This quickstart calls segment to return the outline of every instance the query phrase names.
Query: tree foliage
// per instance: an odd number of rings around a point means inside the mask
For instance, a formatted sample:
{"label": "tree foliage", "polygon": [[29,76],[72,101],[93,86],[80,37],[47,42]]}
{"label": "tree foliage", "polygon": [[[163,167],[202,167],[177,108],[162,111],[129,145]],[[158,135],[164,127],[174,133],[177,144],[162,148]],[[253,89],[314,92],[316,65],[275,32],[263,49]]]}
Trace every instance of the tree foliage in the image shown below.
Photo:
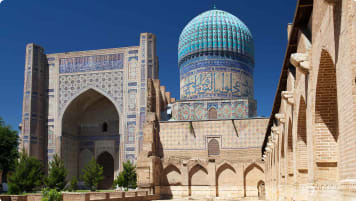
{"label": "tree foliage", "polygon": [[11,129],[11,127],[6,125],[5,124],[1,117],[0,118],[0,170],[3,170],[3,178],[6,182],[6,176],[9,170],[13,170],[15,166],[15,162],[19,155],[18,152],[18,136],[16,131]]}
{"label": "tree foliage", "polygon": [[136,171],[135,169],[136,167],[132,165],[130,161],[126,161],[128,162],[123,163],[123,169],[114,181],[114,187],[117,185],[121,187],[124,187],[127,191],[129,187],[133,189],[137,187],[136,180]]}
{"label": "tree foliage", "polygon": [[95,159],[93,157],[90,162],[84,167],[83,172],[81,176],[82,181],[83,180],[87,187],[89,187],[91,191],[95,191],[100,181],[103,180],[103,167],[97,163]]}
{"label": "tree foliage", "polygon": [[57,154],[55,154],[52,161],[49,162],[49,169],[48,176],[45,180],[45,183],[47,187],[51,189],[55,189],[58,191],[59,191],[63,190],[67,182],[66,183],[67,170],[65,169],[63,161],[59,158]]}
{"label": "tree foliage", "polygon": [[68,190],[71,191],[76,191],[78,187],[78,182],[77,177],[72,177],[71,182],[70,180],[70,184]]}
{"label": "tree foliage", "polygon": [[42,201],[60,201],[62,200],[62,196],[61,192],[56,190],[57,189],[43,189],[42,193],[43,191]]}
{"label": "tree foliage", "polygon": [[20,158],[19,160],[15,162],[15,169],[13,173],[12,171],[8,178],[9,186],[9,192],[13,194],[17,194],[25,192],[32,192],[34,188],[39,187],[42,185],[42,181],[44,173],[43,172],[43,167],[41,163],[38,159],[29,156],[24,152],[20,154]]}

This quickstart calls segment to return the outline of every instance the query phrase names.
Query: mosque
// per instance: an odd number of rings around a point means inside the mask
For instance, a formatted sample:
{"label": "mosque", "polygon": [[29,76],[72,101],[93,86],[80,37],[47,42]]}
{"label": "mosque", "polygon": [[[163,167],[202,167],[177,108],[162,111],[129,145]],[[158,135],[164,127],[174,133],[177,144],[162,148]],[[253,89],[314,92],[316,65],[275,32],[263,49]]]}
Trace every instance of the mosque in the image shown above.
{"label": "mosque", "polygon": [[165,198],[225,198],[232,199],[248,197],[271,200],[356,200],[356,167],[355,163],[356,141],[356,59],[356,2],[352,0],[298,0],[293,21],[287,28],[287,47],[270,118],[261,118],[256,115],[257,102],[254,98],[253,74],[255,65],[253,36],[247,26],[234,15],[215,8],[202,13],[192,19],[183,29],[178,43],[178,65],[180,73],[180,100],[176,100],[160,83],[158,76],[159,66],[156,51],[156,36],[151,33],[140,33],[138,46],[47,54],[41,46],[31,43],[26,46],[26,54],[20,148],[41,161],[45,168],[56,153],[61,157],[68,172],[68,179],[79,176],[84,166],[93,156],[104,169],[104,179],[99,185],[99,189],[110,189],[125,160],[136,164],[137,180],[138,187]]}
{"label": "mosque", "polygon": [[[140,187],[169,198],[184,197],[219,197],[223,198],[256,197],[264,198],[264,164],[261,158],[261,147],[268,122],[267,118],[256,117],[256,101],[254,97],[253,81],[254,63],[254,47],[252,34],[246,25],[234,15],[222,10],[212,9],[198,15],[187,24],[180,35],[178,47],[178,63],[180,74],[180,100],[171,102],[160,89],[159,82],[153,80],[148,89],[148,98],[151,103],[147,105],[146,122],[144,128],[143,148],[137,163],[138,184]],[[165,110],[170,107],[172,117],[168,122],[159,113]]]}
{"label": "mosque", "polygon": [[[29,43],[26,48],[26,57],[22,121],[21,126],[21,146],[27,153],[40,159],[45,167],[54,154],[60,155],[68,171],[68,178],[79,177],[84,166],[93,156],[104,168],[104,179],[98,187],[104,189],[111,187],[114,177],[119,173],[123,161],[137,162],[138,182],[141,186],[164,196],[205,195],[207,190],[212,196],[257,196],[259,187],[264,186],[264,167],[259,155],[268,119],[256,117],[256,102],[253,89],[254,49],[252,34],[246,25],[234,15],[214,8],[195,17],[187,24],[180,35],[178,47],[178,63],[180,74],[180,89],[181,100],[176,101],[158,81],[158,58],[156,54],[156,37],[150,33],[141,33],[139,46],[47,54],[41,46]],[[146,175],[147,171],[155,174],[154,178]]]}

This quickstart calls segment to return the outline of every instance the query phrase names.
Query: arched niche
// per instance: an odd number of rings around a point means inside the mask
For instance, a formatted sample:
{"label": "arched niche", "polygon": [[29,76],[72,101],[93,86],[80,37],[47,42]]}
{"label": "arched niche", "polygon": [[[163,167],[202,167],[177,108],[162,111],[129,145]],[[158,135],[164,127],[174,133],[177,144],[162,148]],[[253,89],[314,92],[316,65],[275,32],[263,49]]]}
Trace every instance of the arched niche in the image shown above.
{"label": "arched niche", "polygon": [[99,155],[97,159],[97,163],[103,167],[103,180],[99,182],[98,187],[98,189],[108,189],[112,188],[114,177],[114,159],[111,154],[105,151]]}
{"label": "arched niche", "polygon": [[316,181],[336,181],[338,177],[338,109],[337,96],[336,73],[335,65],[328,51],[322,50],[320,58],[320,63],[317,78],[315,100],[315,132],[314,137],[315,145],[314,147],[316,168],[315,173]]}
{"label": "arched niche", "polygon": [[[65,166],[68,171],[68,178],[74,177],[74,176],[79,178],[83,164],[80,160],[80,150],[90,150],[96,156],[103,151],[107,150],[109,148],[111,152],[120,150],[119,149],[120,134],[119,136],[120,124],[119,113],[115,104],[111,100],[111,99],[96,89],[90,88],[79,94],[67,104],[61,118],[61,155]],[[118,164],[119,157],[113,157],[116,162],[115,170],[118,170],[119,166]],[[103,125],[104,121],[107,125],[107,130],[103,132]],[[99,144],[105,144],[105,146],[95,147]],[[120,155],[117,153],[110,153],[118,156]],[[108,145],[112,147],[104,147]]]}

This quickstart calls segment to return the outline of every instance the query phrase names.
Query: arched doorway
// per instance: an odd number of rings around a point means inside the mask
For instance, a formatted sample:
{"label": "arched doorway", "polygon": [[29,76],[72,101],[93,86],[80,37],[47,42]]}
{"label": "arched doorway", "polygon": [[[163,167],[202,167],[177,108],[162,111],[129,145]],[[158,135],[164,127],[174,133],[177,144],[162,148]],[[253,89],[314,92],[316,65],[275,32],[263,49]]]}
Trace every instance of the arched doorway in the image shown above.
{"label": "arched doorway", "polygon": [[103,167],[103,180],[99,183],[98,188],[99,189],[109,189],[112,187],[114,178],[114,160],[112,156],[107,152],[103,152],[103,153],[99,155],[97,159],[97,163]]}
{"label": "arched doorway", "polygon": [[217,112],[216,108],[212,107],[208,110],[208,119],[215,120],[213,119],[217,119]]}
{"label": "arched doorway", "polygon": [[[68,178],[76,177],[80,179],[81,170],[87,163],[91,155],[94,157],[94,153],[100,153],[103,151],[107,151],[112,154],[112,159],[114,164],[120,164],[115,160],[119,160],[119,142],[120,138],[119,131],[119,114],[115,105],[107,96],[94,89],[88,89],[77,96],[69,102],[64,111],[62,116],[61,147],[61,156],[64,162],[65,167],[68,172]],[[117,171],[119,166],[112,167]]]}
{"label": "arched doorway", "polygon": [[257,186],[258,190],[258,197],[260,200],[264,200],[265,198],[265,185],[264,181],[260,180],[262,181],[259,181]]}

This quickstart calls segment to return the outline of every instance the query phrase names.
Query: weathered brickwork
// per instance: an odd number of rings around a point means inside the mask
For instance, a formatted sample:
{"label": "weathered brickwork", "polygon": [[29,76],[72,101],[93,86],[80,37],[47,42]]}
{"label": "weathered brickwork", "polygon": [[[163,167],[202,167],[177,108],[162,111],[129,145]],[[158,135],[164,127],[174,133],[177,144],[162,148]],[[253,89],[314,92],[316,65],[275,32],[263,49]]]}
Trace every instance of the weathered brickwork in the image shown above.
{"label": "weathered brickwork", "polygon": [[158,80],[153,80],[148,82],[148,100],[147,109],[148,113],[144,128],[144,133],[143,148],[137,163],[138,186],[151,192],[157,193],[164,197],[191,197],[195,198],[218,197],[222,198],[241,197],[262,197],[264,190],[264,164],[261,160],[260,155],[260,149],[268,120],[264,118],[239,119],[227,120],[181,121],[160,121],[160,112],[166,107],[167,97],[158,92],[160,88]]}
{"label": "weathered brickwork", "polygon": [[[355,74],[356,66],[355,21],[356,2],[351,0],[337,1],[316,0],[318,1],[299,0],[297,6],[297,10],[293,24],[288,27],[289,37],[287,51],[275,100],[262,151],[266,166],[266,195],[268,200],[354,200],[356,196],[356,160],[355,156],[356,146],[356,127]],[[286,149],[288,154],[284,155]]]}

